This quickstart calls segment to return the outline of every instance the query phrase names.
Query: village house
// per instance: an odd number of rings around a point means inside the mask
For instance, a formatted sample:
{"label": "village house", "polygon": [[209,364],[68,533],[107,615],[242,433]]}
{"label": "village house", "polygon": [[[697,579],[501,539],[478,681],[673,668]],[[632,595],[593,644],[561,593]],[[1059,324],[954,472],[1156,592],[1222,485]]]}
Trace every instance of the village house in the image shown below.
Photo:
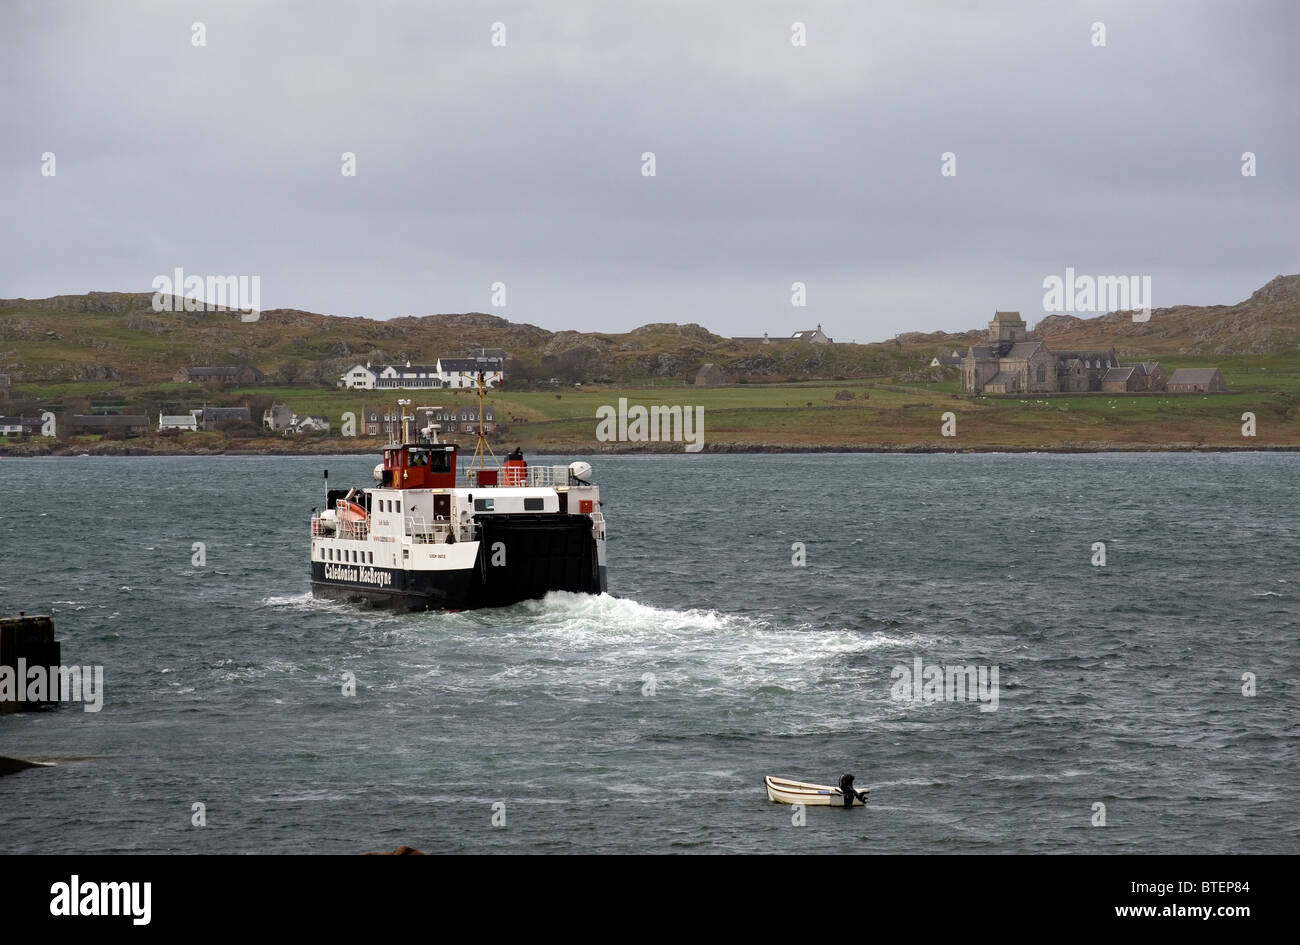
{"label": "village house", "polygon": [[[337,387],[366,390],[385,389],[457,389],[474,387],[476,375],[481,372],[484,376],[484,383],[490,387],[502,384],[504,377],[504,353],[485,357],[443,358],[432,364],[414,364],[374,366],[370,363],[354,365],[341,375]],[[481,349],[485,351],[496,351],[500,349]]]}
{"label": "village house", "polygon": [[961,354],[957,351],[953,350],[950,356],[937,356],[933,357],[929,365],[931,367],[939,367],[943,366],[960,367],[963,359]]}
{"label": "village house", "polygon": [[204,431],[211,431],[216,429],[218,423],[229,420],[251,422],[251,413],[249,407],[205,407],[189,411],[194,417],[199,428]]}
{"label": "village house", "polygon": [[725,376],[721,370],[714,363],[705,363],[697,372],[694,379],[695,386],[717,386],[725,383]]}
{"label": "village house", "polygon": [[215,381],[228,384],[245,386],[264,383],[265,379],[264,373],[249,364],[242,366],[226,366],[181,368],[173,376],[173,381],[190,383]]}
{"label": "village house", "polygon": [[830,344],[834,341],[824,333],[820,324],[814,329],[796,331],[788,338],[771,339],[766,331],[762,338],[757,337],[735,336],[731,340],[743,343],[771,344],[775,341],[780,342],[795,342],[817,344]]}
{"label": "village house", "polygon": [[173,430],[187,432],[195,432],[197,428],[197,419],[192,413],[179,415],[166,415],[159,412],[158,432]]}
{"label": "village house", "polygon": [[297,434],[317,432],[330,432],[330,422],[327,417],[318,415],[310,415],[299,418],[295,415],[289,427],[289,431]]}
{"label": "village house", "polygon": [[792,336],[792,340],[806,343],[819,344],[828,344],[833,343],[832,339],[823,332],[821,324],[818,324],[816,328],[811,330],[803,330],[794,332]]}
{"label": "village house", "polygon": [[293,422],[294,414],[287,405],[280,403],[273,403],[271,407],[264,410],[262,421],[264,428],[274,432],[282,432],[288,429]]}
{"label": "village house", "polygon": [[1217,368],[1178,368],[1168,377],[1167,390],[1171,393],[1224,393],[1227,389],[1223,376]]}
{"label": "village house", "polygon": [[395,407],[381,409],[367,406],[362,408],[362,427],[364,435],[371,436],[378,436],[384,434],[393,434],[398,432],[399,420]]}
{"label": "village house", "polygon": [[42,424],[39,417],[12,417],[0,416],[0,436],[25,435],[40,435]]}
{"label": "village house", "polygon": [[73,415],[69,417],[72,434],[117,434],[128,436],[147,434],[150,428],[147,416],[112,414],[99,414],[95,415]]}

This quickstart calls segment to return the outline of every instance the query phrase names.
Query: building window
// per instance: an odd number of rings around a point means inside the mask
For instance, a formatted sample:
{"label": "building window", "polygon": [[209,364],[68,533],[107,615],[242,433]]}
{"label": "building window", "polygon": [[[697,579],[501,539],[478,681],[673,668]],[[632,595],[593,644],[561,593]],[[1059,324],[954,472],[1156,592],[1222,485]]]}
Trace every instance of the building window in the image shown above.
{"label": "building window", "polygon": [[1046,372],[1045,366],[1040,364],[1037,369],[1037,381],[1041,383],[1045,382]]}
{"label": "building window", "polygon": [[524,511],[544,511],[544,499],[539,497],[540,498],[524,498]]}
{"label": "building window", "polygon": [[475,499],[474,502],[475,511],[493,511],[494,499],[488,499]]}

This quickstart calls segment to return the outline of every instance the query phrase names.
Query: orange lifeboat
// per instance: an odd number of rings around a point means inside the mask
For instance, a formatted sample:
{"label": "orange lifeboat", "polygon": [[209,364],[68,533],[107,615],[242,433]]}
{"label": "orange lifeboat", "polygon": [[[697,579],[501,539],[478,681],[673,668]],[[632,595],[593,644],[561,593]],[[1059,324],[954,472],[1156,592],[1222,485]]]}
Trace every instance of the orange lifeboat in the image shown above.
{"label": "orange lifeboat", "polygon": [[366,510],[362,506],[347,499],[339,499],[336,504],[336,508],[338,517],[341,522],[357,522],[365,520],[367,516]]}

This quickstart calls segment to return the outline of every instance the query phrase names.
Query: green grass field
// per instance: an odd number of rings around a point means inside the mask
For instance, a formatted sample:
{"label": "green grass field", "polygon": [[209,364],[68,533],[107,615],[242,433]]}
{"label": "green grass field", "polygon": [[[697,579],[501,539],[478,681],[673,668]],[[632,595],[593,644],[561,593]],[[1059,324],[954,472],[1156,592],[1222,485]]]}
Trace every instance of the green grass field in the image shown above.
{"label": "green grass field", "polygon": [[[1237,391],[1223,395],[1075,395],[1010,398],[960,396],[953,381],[916,385],[860,381],[829,381],[782,385],[740,385],[728,387],[592,387],[523,391],[507,387],[490,395],[498,421],[509,427],[499,440],[534,451],[565,450],[599,451],[619,446],[596,441],[597,410],[626,398],[628,405],[704,407],[704,448],[984,449],[1261,447],[1300,446],[1300,369],[1281,360],[1222,359],[1229,368],[1229,382]],[[164,410],[177,412],[204,404],[229,405],[255,398],[258,403],[283,402],[298,414],[327,415],[337,432],[346,411],[360,417],[363,406],[389,407],[392,393],[259,386],[211,392],[191,385],[168,384],[148,392]],[[367,441],[336,436],[226,438],[213,434],[139,438],[128,442],[141,449],[282,449],[306,452],[364,448]],[[47,402],[125,396],[131,412],[142,393],[109,382],[33,385],[28,391]],[[416,406],[471,405],[477,400],[471,391],[401,391]],[[1242,413],[1255,413],[1257,437],[1242,437]],[[951,410],[956,419],[956,437],[942,436],[943,415]],[[835,399],[841,390],[853,393],[853,399]],[[664,443],[658,449],[681,449]]]}

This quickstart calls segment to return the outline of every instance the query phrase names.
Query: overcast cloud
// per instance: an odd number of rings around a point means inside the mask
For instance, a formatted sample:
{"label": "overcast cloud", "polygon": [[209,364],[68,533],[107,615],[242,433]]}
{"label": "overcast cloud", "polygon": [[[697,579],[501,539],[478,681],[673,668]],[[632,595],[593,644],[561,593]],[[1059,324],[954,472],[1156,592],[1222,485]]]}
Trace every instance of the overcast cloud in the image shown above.
{"label": "overcast cloud", "polygon": [[[624,331],[651,321],[698,322],[721,334],[784,334],[819,323],[837,340],[881,340],[902,331],[975,328],[1003,308],[1041,318],[1044,277],[1072,266],[1081,273],[1151,275],[1155,305],[1234,303],[1278,273],[1300,273],[1300,4],[1280,2],[768,3],[0,2],[0,298],[148,288],[157,274],[258,274],[263,305],[369,317],[483,310],[553,329]],[[807,283],[807,308],[790,306],[792,282]],[[507,307],[491,307],[491,284],[507,284]],[[1242,177],[1242,152],[1257,154],[1257,177]],[[340,174],[342,152],[356,153],[356,177]],[[956,177],[939,174],[944,151],[956,153]],[[655,152],[657,176],[642,176],[642,152]],[[807,47],[791,45],[794,22],[806,23]],[[57,175],[41,176],[43,153],[55,152]],[[204,23],[207,46],[192,46],[192,23]],[[1091,44],[1095,21],[1105,23],[1106,47]],[[506,46],[491,45],[495,22],[505,23]]]}

